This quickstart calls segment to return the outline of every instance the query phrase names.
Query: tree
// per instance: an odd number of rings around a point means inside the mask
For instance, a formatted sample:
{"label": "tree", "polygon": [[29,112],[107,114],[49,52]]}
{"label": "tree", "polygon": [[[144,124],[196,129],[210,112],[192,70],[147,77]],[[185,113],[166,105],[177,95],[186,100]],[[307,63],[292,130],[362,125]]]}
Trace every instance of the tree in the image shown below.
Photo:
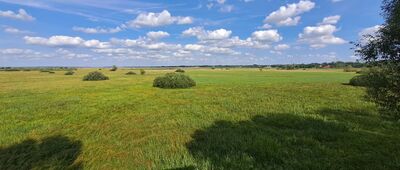
{"label": "tree", "polygon": [[112,71],[116,71],[118,69],[116,65],[113,65],[111,69],[109,70]]}
{"label": "tree", "polygon": [[373,68],[368,74],[369,82],[367,88],[367,94],[370,99],[383,109],[383,114],[391,116],[397,119],[400,119],[400,0],[383,0],[382,11],[382,15],[385,19],[385,23],[380,28],[377,32],[371,35],[365,35],[362,40],[355,44],[355,52]]}

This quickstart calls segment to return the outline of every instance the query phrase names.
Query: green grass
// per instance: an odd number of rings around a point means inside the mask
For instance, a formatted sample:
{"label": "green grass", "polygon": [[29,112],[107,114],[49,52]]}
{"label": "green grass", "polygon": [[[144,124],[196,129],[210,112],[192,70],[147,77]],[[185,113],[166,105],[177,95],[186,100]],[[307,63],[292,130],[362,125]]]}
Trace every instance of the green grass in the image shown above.
{"label": "green grass", "polygon": [[0,72],[0,169],[44,169],[48,168],[95,169],[400,169],[400,123],[386,120],[379,116],[377,108],[371,103],[364,100],[364,88],[345,85],[355,74],[339,70],[319,71],[315,70],[299,71],[284,71],[249,69],[212,70],[208,69],[186,69],[186,73],[196,81],[197,86],[189,89],[161,89],[152,87],[153,78],[175,70],[146,70],[146,74],[133,76],[125,75],[128,70],[120,69],[114,72],[101,70],[111,80],[96,82],[83,82],[82,77],[94,69],[78,69],[74,75],[65,76],[63,71],[55,71],[55,75],[36,71],[26,72]]}

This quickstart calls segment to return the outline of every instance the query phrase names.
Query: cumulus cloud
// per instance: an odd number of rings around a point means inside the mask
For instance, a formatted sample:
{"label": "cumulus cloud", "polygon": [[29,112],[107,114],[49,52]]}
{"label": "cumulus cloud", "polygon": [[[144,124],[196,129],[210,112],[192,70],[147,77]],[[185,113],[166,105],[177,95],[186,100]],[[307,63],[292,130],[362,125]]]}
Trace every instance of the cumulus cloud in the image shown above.
{"label": "cumulus cloud", "polygon": [[253,40],[267,42],[277,42],[283,39],[279,34],[277,30],[260,30],[262,31],[257,31],[253,32],[251,37]]}
{"label": "cumulus cloud", "polygon": [[7,10],[9,11],[0,11],[0,17],[4,17],[14,19],[26,21],[31,21],[35,20],[35,18],[27,13],[24,9],[19,9],[18,12],[11,11]]}
{"label": "cumulus cloud", "polygon": [[74,31],[86,33],[91,34],[104,34],[117,33],[123,30],[123,28],[119,26],[118,26],[114,28],[99,28],[101,27],[93,28],[77,27],[73,27],[73,29]]}
{"label": "cumulus cloud", "polygon": [[27,44],[38,45],[56,47],[68,46],[75,47],[99,48],[105,48],[109,47],[109,43],[107,42],[102,42],[98,40],[85,40],[80,37],[74,37],[59,35],[55,36],[52,36],[48,38],[41,37],[37,37],[25,36],[24,39]]}
{"label": "cumulus cloud", "polygon": [[328,17],[324,18],[324,21],[317,26],[309,26],[304,28],[303,33],[299,34],[299,41],[305,43],[309,44],[312,48],[320,48],[324,47],[328,45],[335,45],[347,43],[344,39],[335,36],[334,33],[338,31],[338,30],[335,25],[330,24],[333,23],[337,23],[340,18],[341,17],[334,16],[332,17]]}
{"label": "cumulus cloud", "polygon": [[167,32],[161,31],[155,31],[157,32],[152,31],[150,32],[149,32],[146,34],[148,38],[149,37],[151,39],[159,39],[164,38],[169,36],[171,35]]}
{"label": "cumulus cloud", "polygon": [[173,16],[166,10],[161,11],[163,12],[157,13],[152,13],[154,12],[146,13],[141,13],[133,20],[127,22],[127,26],[132,28],[151,27],[156,27],[174,24],[174,23],[179,24],[189,24],[193,23],[193,18],[188,16],[184,17],[180,16]]}
{"label": "cumulus cloud", "polygon": [[287,6],[281,6],[278,10],[271,13],[265,18],[264,23],[274,24],[278,26],[294,26],[298,24],[301,18],[299,15],[301,14],[309,11],[315,7],[315,3],[311,1],[307,0],[301,0],[300,2],[286,5]]}
{"label": "cumulus cloud", "polygon": [[222,29],[212,30],[206,30],[202,27],[192,27],[182,32],[182,35],[185,36],[194,36],[198,38],[200,40],[220,40],[229,38],[231,36],[232,32],[231,30]]}

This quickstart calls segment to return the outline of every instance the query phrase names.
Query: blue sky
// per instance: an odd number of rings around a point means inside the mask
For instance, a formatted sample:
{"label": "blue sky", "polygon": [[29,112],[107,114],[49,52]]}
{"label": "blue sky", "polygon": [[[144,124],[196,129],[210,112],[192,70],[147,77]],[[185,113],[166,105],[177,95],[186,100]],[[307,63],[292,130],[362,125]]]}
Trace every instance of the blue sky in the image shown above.
{"label": "blue sky", "polygon": [[373,34],[383,22],[380,12],[381,1],[377,0],[197,0],[142,1],[136,0],[117,0],[109,1],[87,0],[0,0],[0,66],[107,66],[115,64],[122,66],[188,65],[217,64],[280,64],[343,61],[352,61],[356,60],[349,42],[358,40],[362,34]]}

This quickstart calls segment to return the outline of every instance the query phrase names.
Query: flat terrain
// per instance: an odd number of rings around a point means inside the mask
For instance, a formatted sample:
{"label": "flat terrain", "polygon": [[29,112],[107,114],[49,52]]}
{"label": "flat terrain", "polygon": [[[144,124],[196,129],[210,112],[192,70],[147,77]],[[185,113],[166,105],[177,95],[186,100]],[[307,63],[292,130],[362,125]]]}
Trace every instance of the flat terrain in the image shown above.
{"label": "flat terrain", "polygon": [[195,88],[173,90],[153,88],[152,81],[155,77],[174,70],[147,70],[147,75],[123,75],[130,70],[123,69],[113,72],[103,69],[103,73],[110,77],[109,81],[85,82],[81,80],[86,73],[96,69],[79,69],[74,76],[65,76],[63,71],[58,71],[54,74],[42,73],[38,71],[22,72],[0,72],[0,169],[44,169],[48,168],[95,169],[400,169],[400,123],[383,119],[378,114],[378,109],[371,103],[364,100],[364,88],[343,85],[356,74],[335,70],[320,71],[316,70],[286,71],[246,69],[216,70],[206,69],[188,69],[186,74],[190,75],[198,84]]}

